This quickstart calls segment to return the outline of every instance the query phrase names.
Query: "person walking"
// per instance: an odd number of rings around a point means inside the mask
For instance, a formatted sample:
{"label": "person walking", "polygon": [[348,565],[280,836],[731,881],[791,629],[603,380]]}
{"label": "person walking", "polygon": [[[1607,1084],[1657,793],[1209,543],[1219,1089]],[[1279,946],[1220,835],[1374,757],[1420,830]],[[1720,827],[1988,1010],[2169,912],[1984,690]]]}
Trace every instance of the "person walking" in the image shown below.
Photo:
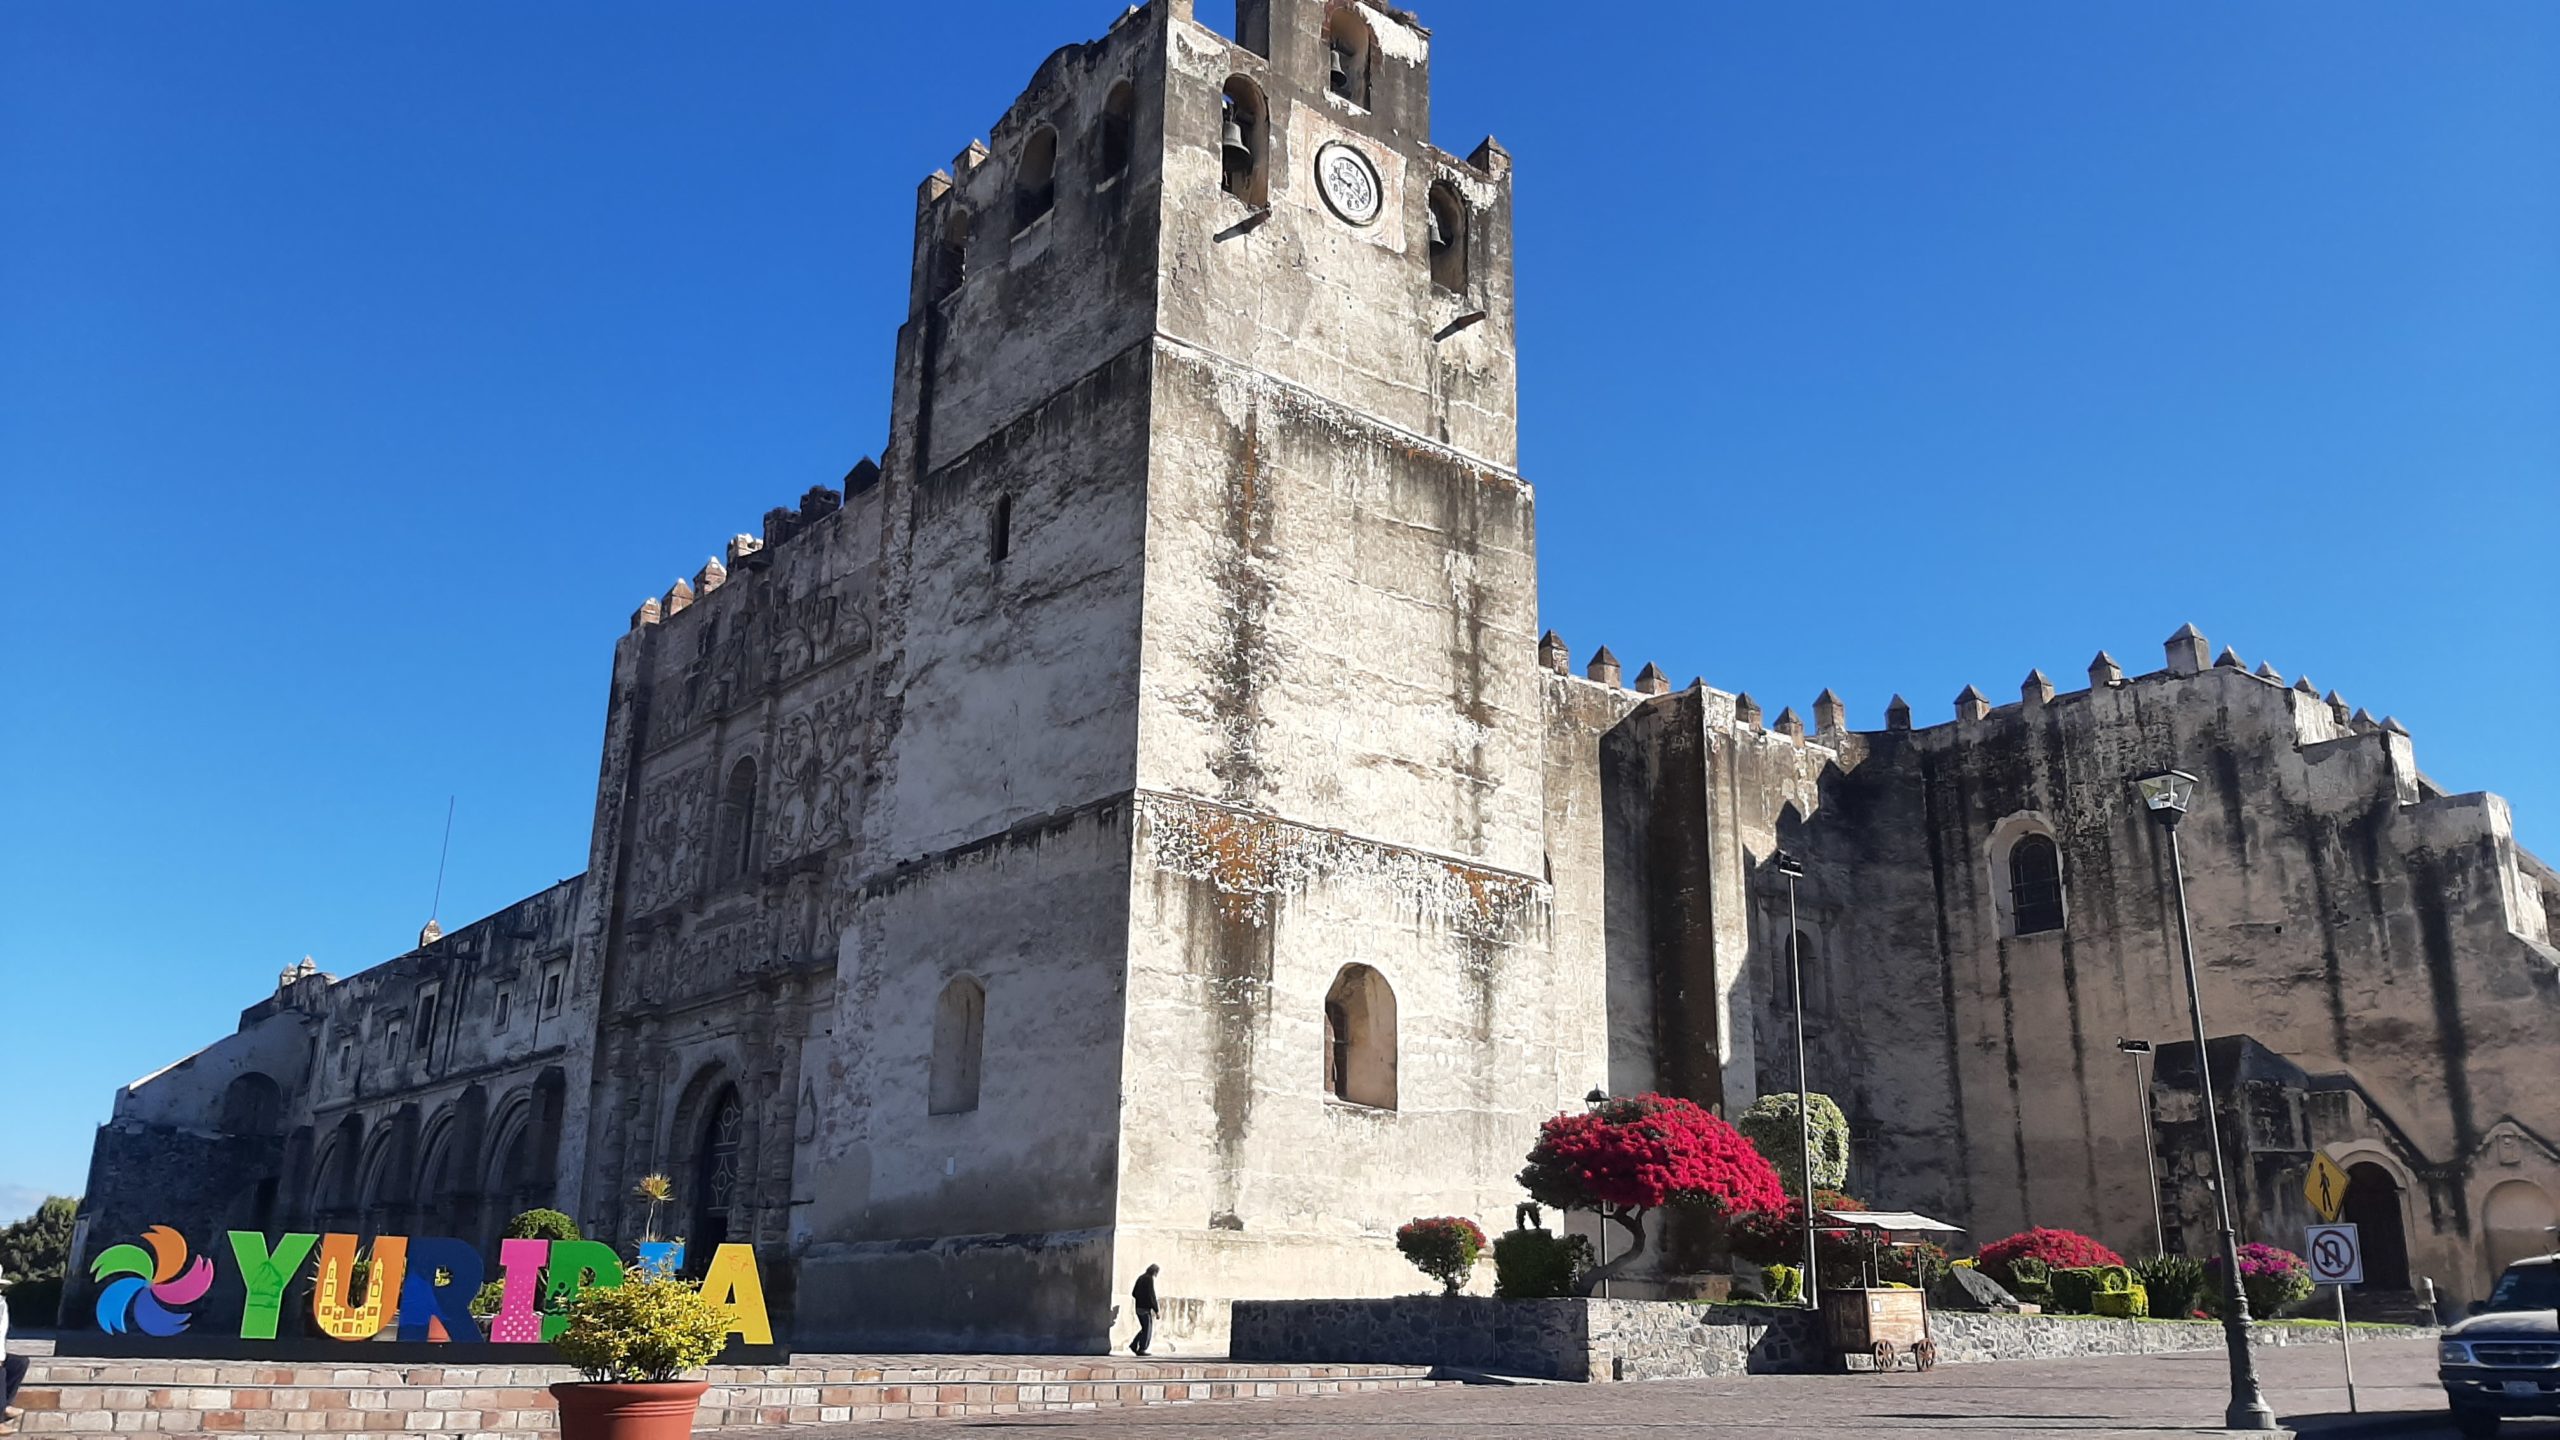
{"label": "person walking", "polygon": [[1148,1355],[1152,1345],[1155,1319],[1159,1306],[1154,1281],[1161,1267],[1151,1263],[1136,1281],[1132,1291],[1133,1306],[1139,1327],[1130,1347],[1133,1354],[1142,1357]]}
{"label": "person walking", "polygon": [[7,1354],[9,1318],[6,1294],[11,1282],[5,1271],[0,1271],[0,1436],[15,1434],[23,1412],[14,1402],[29,1365],[27,1357]]}

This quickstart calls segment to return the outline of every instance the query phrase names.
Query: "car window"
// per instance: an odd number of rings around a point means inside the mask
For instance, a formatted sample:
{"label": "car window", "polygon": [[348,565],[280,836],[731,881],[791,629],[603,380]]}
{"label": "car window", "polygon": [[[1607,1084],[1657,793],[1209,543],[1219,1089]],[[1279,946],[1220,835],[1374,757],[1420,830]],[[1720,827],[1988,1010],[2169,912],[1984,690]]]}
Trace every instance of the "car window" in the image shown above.
{"label": "car window", "polygon": [[2487,1309],[2504,1311],[2521,1310],[2544,1310],[2560,1308],[2560,1265],[2513,1265],[2501,1276],[2489,1301]]}

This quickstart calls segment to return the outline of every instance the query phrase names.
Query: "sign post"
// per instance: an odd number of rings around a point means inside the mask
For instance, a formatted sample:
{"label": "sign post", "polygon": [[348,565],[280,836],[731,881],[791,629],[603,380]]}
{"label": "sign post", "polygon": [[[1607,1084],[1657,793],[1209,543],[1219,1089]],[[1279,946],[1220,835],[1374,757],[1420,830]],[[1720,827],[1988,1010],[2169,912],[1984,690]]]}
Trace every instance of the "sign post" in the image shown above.
{"label": "sign post", "polygon": [[[2324,1224],[2307,1227],[2306,1250],[2314,1281],[2332,1285],[2335,1295],[2350,1413],[2359,1413],[2356,1394],[2344,1293],[2346,1286],[2363,1282],[2359,1231],[2355,1224]],[[2320,1178],[2316,1165],[2310,1188],[2317,1190]],[[2339,1186],[2338,1197],[2343,1202],[2343,1186]],[[2314,1204],[2322,1203],[2315,1193]]]}

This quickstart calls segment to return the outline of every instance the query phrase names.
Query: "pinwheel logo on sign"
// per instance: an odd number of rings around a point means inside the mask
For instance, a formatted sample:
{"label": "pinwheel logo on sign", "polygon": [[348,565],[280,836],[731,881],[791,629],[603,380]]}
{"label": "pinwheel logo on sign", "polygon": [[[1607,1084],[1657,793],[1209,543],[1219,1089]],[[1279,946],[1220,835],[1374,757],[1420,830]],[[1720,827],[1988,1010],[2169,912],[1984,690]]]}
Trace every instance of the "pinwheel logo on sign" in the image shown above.
{"label": "pinwheel logo on sign", "polygon": [[92,1266],[92,1280],[106,1282],[96,1302],[96,1316],[102,1332],[118,1335],[136,1330],[154,1337],[174,1336],[186,1330],[191,1317],[169,1307],[193,1305],[211,1289],[215,1270],[210,1260],[198,1256],[190,1266],[188,1244],[175,1229],[157,1225],[144,1234],[145,1247],[119,1243],[98,1256]]}

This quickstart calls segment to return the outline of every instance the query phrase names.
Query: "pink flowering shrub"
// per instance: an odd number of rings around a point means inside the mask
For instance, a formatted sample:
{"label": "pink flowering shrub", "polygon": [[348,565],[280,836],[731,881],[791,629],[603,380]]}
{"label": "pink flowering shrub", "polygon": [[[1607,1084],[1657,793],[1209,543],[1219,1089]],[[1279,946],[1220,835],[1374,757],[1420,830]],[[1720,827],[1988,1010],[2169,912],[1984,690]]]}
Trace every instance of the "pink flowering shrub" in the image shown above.
{"label": "pink flowering shrub", "polygon": [[[2253,1318],[2268,1318],[2310,1295],[2314,1288],[2307,1262],[2297,1254],[2275,1246],[2252,1242],[2239,1248],[2240,1273],[2243,1291]],[[2201,1299],[2208,1312],[2219,1317],[2225,1286],[2222,1256],[2216,1254],[2206,1261],[2207,1281]]]}

